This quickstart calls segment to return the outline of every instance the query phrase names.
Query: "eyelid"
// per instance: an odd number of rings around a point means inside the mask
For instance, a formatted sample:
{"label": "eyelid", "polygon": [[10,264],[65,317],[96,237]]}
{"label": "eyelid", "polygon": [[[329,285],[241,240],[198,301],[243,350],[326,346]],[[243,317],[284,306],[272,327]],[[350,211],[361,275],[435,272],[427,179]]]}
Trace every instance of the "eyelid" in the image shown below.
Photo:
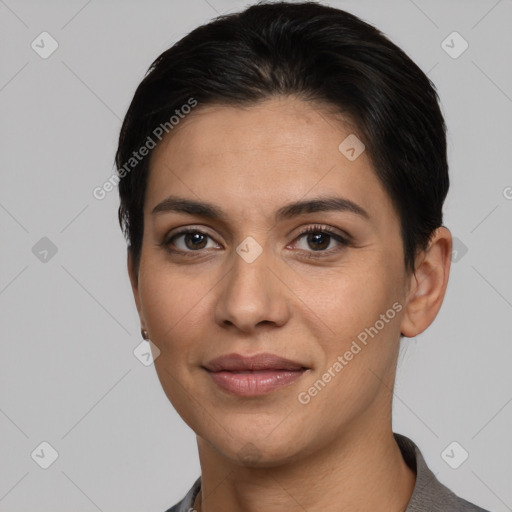
{"label": "eyelid", "polygon": [[297,228],[299,231],[295,237],[294,241],[300,237],[312,232],[320,232],[324,233],[344,239],[347,243],[353,240],[352,236],[345,231],[335,227],[328,225],[315,223],[311,224],[308,224],[299,228]]}
{"label": "eyelid", "polygon": [[181,226],[171,230],[165,236],[166,240],[178,235],[189,232],[199,232],[212,236],[208,232],[206,227],[202,225],[188,225],[186,226]]}

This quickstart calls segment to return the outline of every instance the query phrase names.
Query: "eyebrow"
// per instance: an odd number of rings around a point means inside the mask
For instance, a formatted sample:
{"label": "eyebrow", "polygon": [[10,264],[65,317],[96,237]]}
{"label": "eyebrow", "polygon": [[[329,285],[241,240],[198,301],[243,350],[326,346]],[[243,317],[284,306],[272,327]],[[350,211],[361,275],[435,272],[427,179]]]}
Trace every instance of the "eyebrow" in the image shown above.
{"label": "eyebrow", "polygon": [[[275,215],[275,221],[289,219],[304,214],[327,211],[348,212],[355,214],[369,221],[370,217],[366,210],[356,203],[348,199],[340,197],[323,197],[299,201],[288,204],[278,209]],[[221,209],[211,203],[187,199],[174,196],[169,196],[153,208],[152,214],[159,214],[172,212],[183,213],[191,215],[196,215],[227,223],[227,216]]]}

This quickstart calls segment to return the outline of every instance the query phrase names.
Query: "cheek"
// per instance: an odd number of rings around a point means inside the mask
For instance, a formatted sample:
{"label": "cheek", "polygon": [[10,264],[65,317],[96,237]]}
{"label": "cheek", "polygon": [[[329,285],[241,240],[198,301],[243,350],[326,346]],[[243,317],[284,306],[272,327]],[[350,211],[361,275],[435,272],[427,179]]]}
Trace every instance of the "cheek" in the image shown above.
{"label": "cheek", "polygon": [[[399,326],[397,309],[401,309],[387,287],[372,285],[370,293],[368,289],[362,290],[354,284],[345,282],[337,288],[338,295],[334,298],[326,298],[321,322],[316,324],[323,331],[317,338],[320,348],[315,371],[300,389],[299,402],[309,416],[304,417],[304,423],[317,415],[326,418],[322,429],[334,429],[343,428],[355,418],[373,405],[383,403],[375,398],[383,393],[387,397],[387,389],[391,389],[398,346]],[[321,327],[325,321],[328,327]]]}
{"label": "cheek", "polygon": [[192,278],[177,270],[170,270],[168,265],[153,265],[142,272],[139,287],[142,299],[142,306],[148,329],[151,334],[151,340],[160,350],[159,356],[155,359],[154,366],[163,389],[170,402],[186,423],[192,428],[203,422],[196,417],[203,409],[192,406],[198,398],[195,379],[197,372],[197,365],[202,359],[201,347],[205,345],[199,342],[204,335],[204,328],[207,303],[206,296],[211,287],[207,285],[205,279]]}
{"label": "cheek", "polygon": [[[389,373],[393,366],[397,354],[402,306],[400,265],[396,263],[384,265],[382,261],[391,261],[381,257],[368,255],[361,266],[339,273],[337,278],[333,278],[324,290],[316,289],[309,295],[311,308],[315,307],[318,317],[315,323],[321,332],[317,339],[322,349],[323,355],[318,374],[329,371],[336,375],[332,388],[336,388],[338,382],[342,396],[363,394],[374,386],[368,380],[379,381],[371,372],[381,376]],[[329,380],[328,374],[325,380]]]}
{"label": "cheek", "polygon": [[210,288],[204,278],[200,280],[199,276],[192,277],[181,271],[162,265],[153,265],[149,268],[145,269],[141,276],[140,289],[143,313],[153,342],[159,347],[161,351],[172,352],[179,351],[182,357],[184,352],[180,351],[181,345],[190,345],[190,339],[195,335],[195,329],[200,327],[204,321],[206,297]]}
{"label": "cheek", "polygon": [[322,325],[331,346],[333,338],[342,342],[358,335],[361,331],[375,323],[379,318],[380,314],[384,314],[400,296],[399,276],[396,268],[390,265],[385,268],[377,254],[368,253],[353,264],[336,269],[328,275],[317,279],[304,282],[302,288],[297,294],[304,299],[305,305],[317,314],[317,322]]}

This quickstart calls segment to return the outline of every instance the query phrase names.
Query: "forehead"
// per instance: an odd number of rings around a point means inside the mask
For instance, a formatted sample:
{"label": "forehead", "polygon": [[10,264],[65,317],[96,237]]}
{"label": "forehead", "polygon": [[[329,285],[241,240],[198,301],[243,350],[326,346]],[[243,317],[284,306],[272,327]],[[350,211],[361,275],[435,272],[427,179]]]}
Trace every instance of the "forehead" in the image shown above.
{"label": "forehead", "polygon": [[339,194],[358,202],[367,211],[393,214],[390,202],[374,171],[368,154],[364,151],[355,159],[349,159],[344,151],[343,140],[357,141],[357,127],[317,106],[294,98],[277,97],[252,106],[237,107],[225,105],[200,106],[180,123],[153,151],[148,182],[145,210],[149,211],[168,195],[180,195],[193,199],[214,200],[227,209],[231,206],[241,208],[245,205],[258,209],[270,209],[274,211],[279,204],[313,196]]}
{"label": "forehead", "polygon": [[251,163],[247,159],[253,151],[261,160],[264,156],[260,150],[264,149],[272,157],[268,162],[277,158],[295,159],[304,163],[311,159],[316,159],[329,148],[334,155],[337,150],[340,135],[344,132],[342,122],[348,125],[344,130],[349,132],[348,122],[344,121],[336,123],[334,119],[329,119],[326,114],[309,104],[292,97],[277,97],[248,106],[213,105],[199,106],[177,126],[155,150],[152,159],[153,163],[167,156],[177,157],[180,163],[185,165],[190,162],[196,163],[206,159],[208,164],[212,165],[227,158],[238,158],[247,162],[249,168]]}

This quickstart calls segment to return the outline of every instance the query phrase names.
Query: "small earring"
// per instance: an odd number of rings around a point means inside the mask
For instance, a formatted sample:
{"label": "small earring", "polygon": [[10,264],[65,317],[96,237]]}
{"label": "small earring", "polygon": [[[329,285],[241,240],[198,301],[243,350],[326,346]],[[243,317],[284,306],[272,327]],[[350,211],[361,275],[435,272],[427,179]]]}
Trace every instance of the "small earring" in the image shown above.
{"label": "small earring", "polygon": [[148,340],[149,338],[148,331],[144,329],[141,329],[141,334],[144,340]]}

